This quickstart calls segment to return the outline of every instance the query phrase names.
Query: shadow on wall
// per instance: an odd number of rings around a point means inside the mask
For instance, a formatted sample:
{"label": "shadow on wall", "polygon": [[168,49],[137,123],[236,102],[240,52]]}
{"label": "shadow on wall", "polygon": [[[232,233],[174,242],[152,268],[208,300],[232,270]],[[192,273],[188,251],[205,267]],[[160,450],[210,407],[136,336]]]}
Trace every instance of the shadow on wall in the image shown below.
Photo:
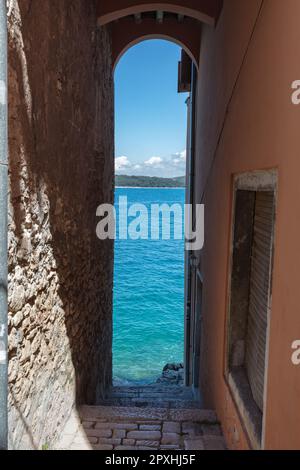
{"label": "shadow on wall", "polygon": [[9,107],[10,196],[9,219],[9,407],[10,446],[16,448],[37,448],[54,440],[68,416],[74,403],[96,404],[111,383],[111,324],[113,247],[111,242],[100,242],[96,236],[96,208],[100,203],[113,201],[113,86],[109,35],[106,29],[95,31],[96,17],[93,1],[77,0],[54,0],[43,2],[36,0],[12,1],[13,6],[9,20]]}

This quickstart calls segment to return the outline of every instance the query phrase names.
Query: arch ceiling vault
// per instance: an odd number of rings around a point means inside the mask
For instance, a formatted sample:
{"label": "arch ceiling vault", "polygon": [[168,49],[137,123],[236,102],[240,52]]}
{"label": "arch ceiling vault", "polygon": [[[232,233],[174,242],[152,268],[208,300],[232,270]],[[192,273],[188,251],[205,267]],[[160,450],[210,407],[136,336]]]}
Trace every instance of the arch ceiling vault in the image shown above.
{"label": "arch ceiling vault", "polygon": [[162,1],[120,0],[109,1],[98,0],[98,19],[99,25],[111,24],[112,38],[113,60],[115,65],[124,52],[133,45],[145,39],[156,38],[168,39],[180,45],[188,54],[198,67],[200,51],[201,30],[202,22],[214,26],[216,23],[222,8],[223,0],[188,0],[180,1],[168,0]]}

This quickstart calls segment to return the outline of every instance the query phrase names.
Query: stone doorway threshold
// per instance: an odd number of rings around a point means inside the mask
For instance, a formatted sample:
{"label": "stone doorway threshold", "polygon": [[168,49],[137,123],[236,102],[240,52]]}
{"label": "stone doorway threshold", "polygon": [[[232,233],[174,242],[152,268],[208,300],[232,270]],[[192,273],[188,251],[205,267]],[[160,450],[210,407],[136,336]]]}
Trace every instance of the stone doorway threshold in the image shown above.
{"label": "stone doorway threshold", "polygon": [[83,406],[73,413],[55,449],[64,450],[98,450],[103,451],[124,450],[145,450],[152,451],[165,450],[225,450],[226,446],[218,420],[214,411],[201,409],[200,403],[194,400],[192,391],[184,387],[155,385],[143,387],[114,387],[109,397],[99,406]]}

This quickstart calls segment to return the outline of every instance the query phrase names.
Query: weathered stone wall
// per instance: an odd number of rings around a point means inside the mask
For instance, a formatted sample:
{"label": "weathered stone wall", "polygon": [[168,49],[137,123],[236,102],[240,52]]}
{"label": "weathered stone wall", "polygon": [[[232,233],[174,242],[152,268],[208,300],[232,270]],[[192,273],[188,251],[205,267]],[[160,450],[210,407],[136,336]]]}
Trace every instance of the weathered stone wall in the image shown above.
{"label": "weathered stone wall", "polygon": [[10,446],[14,448],[40,448],[53,442],[64,424],[74,403],[96,404],[111,381],[111,322],[112,246],[110,242],[100,242],[96,237],[96,208],[100,203],[113,201],[113,87],[109,31],[97,28],[94,0],[14,0],[9,2],[9,140],[10,154],[9,263],[9,416]]}

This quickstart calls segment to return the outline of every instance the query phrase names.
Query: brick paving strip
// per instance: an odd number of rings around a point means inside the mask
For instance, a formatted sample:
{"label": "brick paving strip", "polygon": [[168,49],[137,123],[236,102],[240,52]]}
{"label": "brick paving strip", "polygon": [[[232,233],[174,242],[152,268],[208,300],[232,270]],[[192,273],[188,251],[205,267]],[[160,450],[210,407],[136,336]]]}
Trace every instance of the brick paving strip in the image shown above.
{"label": "brick paving strip", "polygon": [[102,451],[119,450],[146,450],[150,451],[159,450],[225,450],[226,446],[215,412],[209,410],[176,408],[172,409],[160,408],[148,408],[108,406],[100,406],[96,407],[82,406],[78,412],[74,412],[67,424],[60,440],[54,448],[60,450],[98,450]]}

